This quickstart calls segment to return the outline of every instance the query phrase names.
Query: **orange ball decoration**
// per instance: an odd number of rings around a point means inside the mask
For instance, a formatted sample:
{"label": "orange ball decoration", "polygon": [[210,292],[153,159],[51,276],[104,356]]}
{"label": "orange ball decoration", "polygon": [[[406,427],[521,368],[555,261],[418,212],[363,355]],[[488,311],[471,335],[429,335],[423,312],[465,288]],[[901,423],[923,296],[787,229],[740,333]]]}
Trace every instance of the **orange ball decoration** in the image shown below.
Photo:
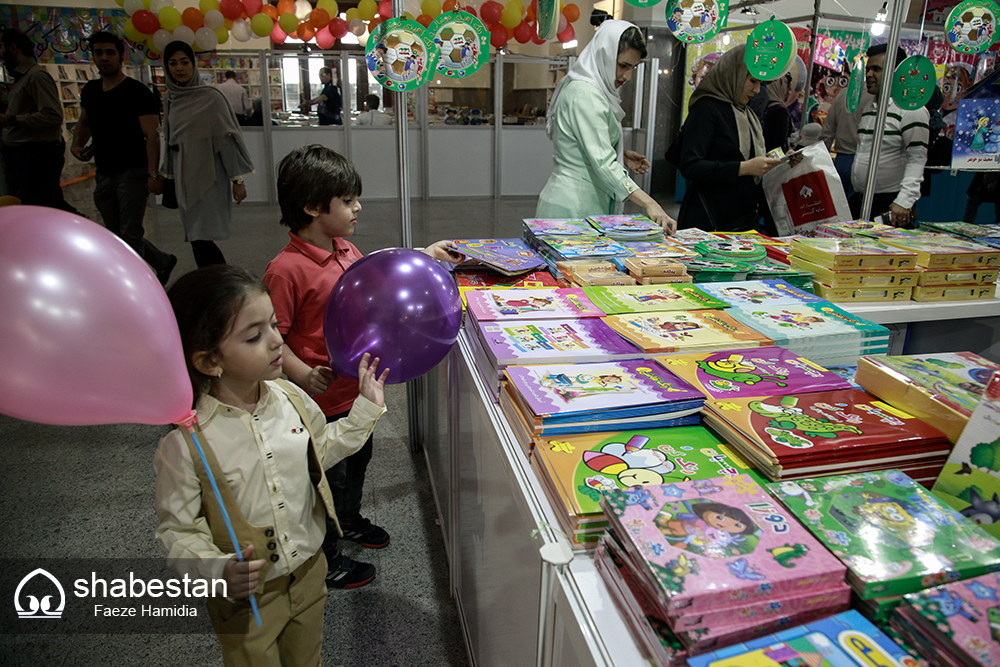
{"label": "orange ball decoration", "polygon": [[458,11],[460,6],[458,0],[445,0],[442,5],[442,11],[449,12]]}
{"label": "orange ball decoration", "polygon": [[421,14],[416,17],[416,21],[425,27],[429,27],[430,23],[434,20],[432,17],[426,14]]}
{"label": "orange ball decoration", "polygon": [[287,13],[294,13],[294,0],[280,0],[277,4],[277,10],[280,16]]}
{"label": "orange ball decoration", "polygon": [[270,4],[265,4],[261,6],[259,14],[260,12],[268,16],[271,20],[276,22],[279,16],[279,12],[275,6]]}
{"label": "orange ball decoration", "polygon": [[182,12],[182,24],[190,28],[191,30],[196,31],[204,25],[204,16],[200,10],[193,7],[189,7]]}
{"label": "orange ball decoration", "polygon": [[300,23],[296,33],[298,38],[304,42],[309,42],[316,35],[316,27],[308,20]]}
{"label": "orange ball decoration", "polygon": [[579,7],[576,4],[570,3],[563,8],[562,13],[567,19],[568,23],[573,23],[579,19],[581,14]]}
{"label": "orange ball decoration", "polygon": [[318,30],[327,26],[331,20],[329,13],[325,9],[317,8],[310,13],[309,22]]}

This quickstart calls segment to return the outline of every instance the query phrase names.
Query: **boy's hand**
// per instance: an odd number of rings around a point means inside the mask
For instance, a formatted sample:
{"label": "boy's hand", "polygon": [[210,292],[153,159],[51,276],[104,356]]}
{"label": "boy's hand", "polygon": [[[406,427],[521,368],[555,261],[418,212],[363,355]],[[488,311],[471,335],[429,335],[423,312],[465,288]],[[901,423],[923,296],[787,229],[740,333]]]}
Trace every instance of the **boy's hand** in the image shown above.
{"label": "boy's hand", "polygon": [[358,373],[359,377],[359,390],[360,394],[373,403],[381,407],[384,406],[384,384],[390,369],[385,369],[378,378],[375,377],[380,359],[376,357],[369,366],[370,353],[365,353],[359,363]]}
{"label": "boy's hand", "polygon": [[223,577],[227,585],[228,597],[235,599],[245,599],[250,597],[256,590],[259,580],[260,571],[264,564],[265,560],[250,560],[254,550],[253,545],[249,545],[243,552],[244,562],[238,562],[236,555],[232,556],[224,567]]}
{"label": "boy's hand", "polygon": [[336,376],[331,368],[323,366],[318,366],[311,369],[302,386],[304,390],[312,396],[322,394],[328,389],[332,381]]}
{"label": "boy's hand", "polygon": [[463,263],[466,259],[464,254],[458,251],[457,246],[451,241],[445,241],[444,240],[435,243],[423,249],[424,253],[437,260],[457,264]]}

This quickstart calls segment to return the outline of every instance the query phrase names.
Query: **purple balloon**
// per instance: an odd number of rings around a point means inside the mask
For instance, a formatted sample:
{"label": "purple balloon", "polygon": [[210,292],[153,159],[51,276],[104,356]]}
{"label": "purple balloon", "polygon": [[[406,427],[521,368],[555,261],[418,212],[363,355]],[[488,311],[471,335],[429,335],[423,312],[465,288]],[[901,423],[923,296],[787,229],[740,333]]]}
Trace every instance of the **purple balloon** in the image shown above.
{"label": "purple balloon", "polygon": [[324,334],[332,368],[338,375],[357,378],[358,363],[365,352],[380,358],[379,371],[390,369],[387,384],[402,383],[421,376],[439,363],[447,354],[456,341],[462,321],[461,297],[453,277],[435,260],[420,252],[399,247],[374,252],[349,267],[332,291],[324,314]]}

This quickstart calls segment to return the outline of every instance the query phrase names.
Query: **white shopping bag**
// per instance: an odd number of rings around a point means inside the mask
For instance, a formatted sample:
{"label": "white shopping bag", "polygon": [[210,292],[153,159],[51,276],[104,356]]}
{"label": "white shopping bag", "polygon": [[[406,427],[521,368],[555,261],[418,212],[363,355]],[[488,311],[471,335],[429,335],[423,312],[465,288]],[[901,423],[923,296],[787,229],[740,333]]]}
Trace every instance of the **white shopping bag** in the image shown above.
{"label": "white shopping bag", "polygon": [[763,176],[762,183],[768,205],[780,236],[799,234],[811,236],[818,225],[822,223],[848,221],[852,219],[848,202],[840,179],[826,145],[822,141],[802,149],[803,158],[799,164],[793,167],[787,162],[777,166]]}

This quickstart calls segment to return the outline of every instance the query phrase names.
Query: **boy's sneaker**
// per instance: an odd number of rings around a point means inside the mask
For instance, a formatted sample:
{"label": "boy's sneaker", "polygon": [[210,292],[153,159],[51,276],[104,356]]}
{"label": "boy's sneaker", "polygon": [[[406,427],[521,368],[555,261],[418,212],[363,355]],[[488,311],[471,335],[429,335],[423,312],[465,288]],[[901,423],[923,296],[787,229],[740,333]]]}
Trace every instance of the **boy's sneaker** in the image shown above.
{"label": "boy's sneaker", "polygon": [[341,554],[336,561],[329,565],[326,577],[327,587],[341,589],[349,589],[363,586],[373,581],[376,575],[376,569],[374,565],[353,560],[345,555]]}
{"label": "boy's sneaker", "polygon": [[375,549],[382,548],[388,545],[390,541],[390,537],[384,529],[371,523],[371,521],[357,514],[349,521],[341,521],[340,524],[344,538],[357,542],[361,546]]}

